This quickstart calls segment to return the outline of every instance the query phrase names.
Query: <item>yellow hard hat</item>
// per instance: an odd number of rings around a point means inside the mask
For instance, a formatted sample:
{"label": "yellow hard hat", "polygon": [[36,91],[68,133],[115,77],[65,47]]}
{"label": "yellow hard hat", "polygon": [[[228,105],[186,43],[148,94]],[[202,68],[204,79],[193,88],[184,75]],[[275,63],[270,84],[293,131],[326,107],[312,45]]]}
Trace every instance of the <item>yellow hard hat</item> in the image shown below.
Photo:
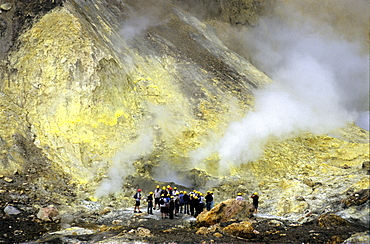
{"label": "yellow hard hat", "polygon": [[157,184],[156,188],[160,188],[159,184],[158,186]]}
{"label": "yellow hard hat", "polygon": [[164,185],[162,188],[164,191],[166,189]]}
{"label": "yellow hard hat", "polygon": [[180,193],[185,193],[182,191],[180,191]]}
{"label": "yellow hard hat", "polygon": [[152,193],[154,192],[150,192],[150,195],[154,194]]}
{"label": "yellow hard hat", "polygon": [[167,188],[170,188],[170,185],[167,185]]}
{"label": "yellow hard hat", "polygon": [[176,195],[179,195],[181,193],[177,192],[176,191]]}
{"label": "yellow hard hat", "polygon": [[203,195],[200,191],[199,194],[201,197]]}
{"label": "yellow hard hat", "polygon": [[161,196],[164,196],[164,194],[161,194]]}
{"label": "yellow hard hat", "polygon": [[194,199],[198,199],[198,197],[196,196],[194,196]]}
{"label": "yellow hard hat", "polygon": [[258,195],[257,191],[256,193],[255,191],[254,195]]}
{"label": "yellow hard hat", "polygon": [[177,187],[172,188],[175,189],[177,189]]}
{"label": "yellow hard hat", "polygon": [[185,194],[187,194],[187,191],[182,192]]}
{"label": "yellow hard hat", "polygon": [[242,193],[237,193],[237,195],[242,195]]}

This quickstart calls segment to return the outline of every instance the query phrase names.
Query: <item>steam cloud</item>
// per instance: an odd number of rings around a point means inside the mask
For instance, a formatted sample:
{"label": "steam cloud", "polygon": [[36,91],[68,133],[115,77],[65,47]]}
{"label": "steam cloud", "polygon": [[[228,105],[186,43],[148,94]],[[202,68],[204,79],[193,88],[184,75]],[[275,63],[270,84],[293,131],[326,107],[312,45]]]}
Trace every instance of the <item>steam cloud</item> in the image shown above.
{"label": "steam cloud", "polygon": [[[122,25],[121,30],[120,28],[120,33],[128,44],[129,43],[132,42],[134,38],[141,35],[147,31],[151,27],[155,26],[162,25],[167,22],[166,17],[165,11],[161,7],[162,5],[155,4],[149,1],[145,0],[140,1],[140,9],[132,10],[130,18],[125,21]],[[168,1],[162,1],[163,4]]]}
{"label": "steam cloud", "polygon": [[[251,59],[254,64],[269,75],[274,83],[255,93],[255,104],[254,111],[250,112],[240,121],[232,123],[221,140],[217,144],[195,151],[193,161],[210,156],[201,154],[208,151],[217,151],[219,158],[219,172],[228,172],[230,166],[244,163],[255,160],[263,153],[265,143],[271,138],[284,139],[304,131],[316,134],[324,134],[355,120],[358,115],[368,115],[363,120],[368,122],[369,96],[369,57],[367,44],[368,32],[368,18],[364,21],[366,26],[352,26],[363,22],[355,20],[362,14],[368,16],[369,4],[365,1],[352,2],[348,9],[342,5],[338,13],[322,10],[327,14],[333,14],[331,21],[319,18],[321,11],[311,11],[316,16],[309,16],[304,12],[299,10],[309,1],[292,1],[282,8],[275,9],[274,17],[266,17],[261,20],[259,27],[241,30],[231,36],[238,39],[238,53],[242,52]],[[332,21],[337,17],[344,13],[353,17],[345,21]],[[341,1],[327,1],[333,4],[348,4]],[[352,28],[357,28],[365,33],[354,33]],[[351,35],[344,33],[343,29],[352,31]],[[352,30],[343,27],[351,26]],[[320,1],[319,7],[323,7]],[[230,41],[232,45],[236,41]]]}
{"label": "steam cloud", "polygon": [[96,189],[95,193],[95,197],[98,198],[120,191],[124,182],[125,178],[130,174],[134,173],[135,169],[132,163],[139,159],[151,153],[153,149],[153,140],[154,136],[151,130],[147,130],[149,131],[142,132],[133,142],[126,146],[112,158],[112,165],[110,169],[107,174],[107,178],[103,179],[101,185]]}
{"label": "steam cloud", "polygon": [[160,165],[153,170],[153,179],[165,182],[173,182],[179,185],[181,185],[186,187],[190,187],[193,185],[192,184],[187,178],[183,177],[177,173],[178,169],[179,168],[174,167],[168,162],[162,162]]}

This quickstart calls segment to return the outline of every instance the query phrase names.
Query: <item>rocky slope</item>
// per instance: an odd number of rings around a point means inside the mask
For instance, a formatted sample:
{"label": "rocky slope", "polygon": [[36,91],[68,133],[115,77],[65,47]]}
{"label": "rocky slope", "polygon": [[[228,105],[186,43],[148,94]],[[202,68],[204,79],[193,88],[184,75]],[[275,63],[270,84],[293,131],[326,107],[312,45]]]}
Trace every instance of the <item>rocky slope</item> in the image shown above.
{"label": "rocky slope", "polygon": [[[245,54],[230,46],[227,29],[236,26],[257,26],[261,17],[275,1],[154,1],[92,1],[73,0],[32,3],[9,1],[11,8],[0,13],[2,20],[1,38],[3,53],[0,74],[0,111],[0,178],[4,183],[1,190],[2,208],[7,203],[30,205],[33,212],[40,206],[55,204],[69,212],[72,205],[87,209],[93,204],[103,208],[108,205],[123,208],[132,204],[131,195],[137,186],[148,192],[157,184],[171,184],[185,189],[214,190],[217,203],[242,191],[247,198],[257,190],[261,196],[261,212],[300,222],[309,222],[324,213],[335,213],[348,220],[365,225],[369,223],[368,195],[365,190],[369,188],[369,132],[351,123],[324,134],[317,134],[301,131],[290,137],[268,139],[258,159],[239,163],[224,172],[217,155],[212,154],[204,161],[194,160],[193,152],[206,151],[207,142],[222,140],[230,123],[240,120],[253,109],[255,93],[273,82],[270,77],[252,65]],[[207,11],[198,11],[204,7],[212,3]]]}

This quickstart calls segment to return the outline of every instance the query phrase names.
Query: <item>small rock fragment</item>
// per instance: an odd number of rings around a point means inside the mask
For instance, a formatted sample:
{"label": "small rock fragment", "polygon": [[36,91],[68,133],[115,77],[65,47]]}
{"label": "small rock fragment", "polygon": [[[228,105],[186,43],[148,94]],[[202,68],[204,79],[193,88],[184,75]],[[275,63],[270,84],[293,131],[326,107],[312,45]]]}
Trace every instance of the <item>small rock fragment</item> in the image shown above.
{"label": "small rock fragment", "polygon": [[22,212],[16,208],[12,206],[9,205],[5,207],[4,210],[5,214],[12,215],[16,215]]}
{"label": "small rock fragment", "polygon": [[4,180],[5,181],[9,183],[13,181],[11,178],[5,177]]}
{"label": "small rock fragment", "polygon": [[112,223],[113,225],[117,225],[122,224],[122,220],[113,220]]}
{"label": "small rock fragment", "polygon": [[47,206],[49,207],[41,208],[37,214],[37,218],[38,218],[44,221],[53,220],[53,221],[58,219],[60,218],[58,210],[55,207],[51,206]]}
{"label": "small rock fragment", "polygon": [[5,11],[9,11],[12,7],[10,3],[3,3],[1,4],[0,5],[0,9]]}
{"label": "small rock fragment", "polygon": [[197,230],[199,231],[196,231],[196,234],[203,235],[205,235],[209,233],[208,230],[208,228],[206,227],[201,227]]}

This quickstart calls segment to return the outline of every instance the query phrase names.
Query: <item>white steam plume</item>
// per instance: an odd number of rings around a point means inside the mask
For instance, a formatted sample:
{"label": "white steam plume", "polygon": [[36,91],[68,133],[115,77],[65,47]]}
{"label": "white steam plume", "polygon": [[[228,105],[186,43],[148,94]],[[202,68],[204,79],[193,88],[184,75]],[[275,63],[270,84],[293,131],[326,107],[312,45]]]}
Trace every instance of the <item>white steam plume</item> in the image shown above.
{"label": "white steam plume", "polygon": [[167,22],[166,17],[167,16],[165,10],[160,6],[168,1],[163,1],[162,3],[147,1],[149,0],[142,0],[137,4],[141,5],[139,9],[131,10],[129,18],[125,20],[125,21],[120,29],[120,33],[125,40],[126,41],[130,42],[136,37],[141,35],[147,31],[151,27],[165,24]]}
{"label": "white steam plume", "polygon": [[152,173],[153,173],[153,179],[156,180],[164,182],[173,182],[179,185],[181,185],[187,187],[191,187],[192,185],[190,181],[186,178],[181,176],[177,172],[177,171],[182,168],[178,166],[172,166],[171,163],[167,162],[161,162],[161,164],[154,169]]}
{"label": "white steam plume", "polygon": [[152,130],[144,131],[133,142],[126,146],[112,158],[112,165],[107,174],[107,178],[103,179],[101,185],[96,189],[95,193],[95,197],[98,198],[114,193],[119,192],[121,189],[125,179],[128,175],[134,173],[135,169],[133,163],[139,159],[150,154],[153,150],[153,138],[154,138]]}
{"label": "white steam plume", "polygon": [[[262,19],[259,27],[238,32],[237,37],[245,42],[242,46],[245,52],[251,54],[251,59],[255,65],[268,74],[272,79],[274,83],[255,93],[255,104],[254,111],[250,112],[240,121],[232,123],[221,140],[210,148],[219,153],[219,172],[228,172],[230,166],[243,164],[257,159],[263,152],[265,144],[269,138],[285,139],[304,131],[319,134],[324,134],[355,120],[357,114],[369,108],[369,57],[367,43],[368,35],[360,35],[356,37],[366,36],[365,39],[353,39],[335,30],[341,26],[331,26],[329,22],[316,23],[315,16],[301,15],[297,7],[296,1],[292,1],[295,5],[285,11],[285,15],[289,16],[287,21],[276,16]],[[195,158],[200,156],[195,153]]]}

